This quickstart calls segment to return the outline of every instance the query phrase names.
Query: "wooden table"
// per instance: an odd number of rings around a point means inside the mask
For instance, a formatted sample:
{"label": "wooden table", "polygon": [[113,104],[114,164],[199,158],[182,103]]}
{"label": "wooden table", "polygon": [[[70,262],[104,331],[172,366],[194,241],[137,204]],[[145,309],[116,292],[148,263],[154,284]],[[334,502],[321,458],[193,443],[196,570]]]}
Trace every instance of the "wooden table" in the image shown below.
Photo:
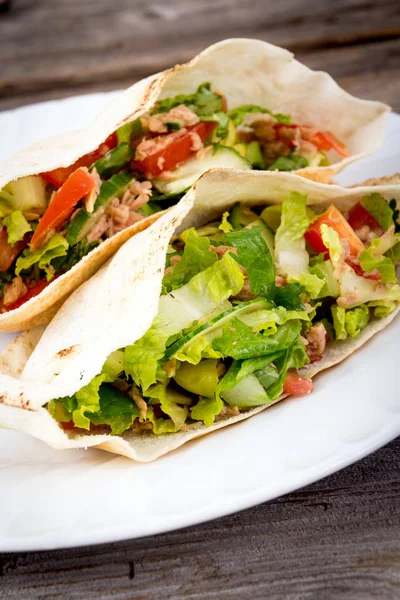
{"label": "wooden table", "polygon": [[[4,555],[0,556],[0,598],[21,600],[116,599],[168,600],[173,599],[237,599],[386,600],[400,598],[400,439],[350,468],[293,494],[238,514],[184,530],[135,541],[53,552]],[[314,69],[328,70],[346,90],[359,96],[384,101],[400,112],[400,0],[282,0],[276,3],[265,0],[157,0],[12,0],[12,12],[0,16],[0,109],[87,92],[124,87],[146,75],[185,60],[214,41],[233,36],[256,37],[290,48],[300,60]]]}

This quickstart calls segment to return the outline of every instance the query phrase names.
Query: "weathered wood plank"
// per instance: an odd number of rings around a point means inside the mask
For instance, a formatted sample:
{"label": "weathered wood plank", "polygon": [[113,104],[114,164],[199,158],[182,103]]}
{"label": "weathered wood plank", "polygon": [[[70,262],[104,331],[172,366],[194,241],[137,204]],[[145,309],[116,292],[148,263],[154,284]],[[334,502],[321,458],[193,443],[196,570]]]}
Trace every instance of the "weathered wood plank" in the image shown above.
{"label": "weathered wood plank", "polygon": [[[352,94],[366,99],[379,100],[388,104],[396,111],[400,112],[400,79],[398,75],[400,60],[400,43],[396,40],[389,40],[382,42],[365,44],[339,48],[333,48],[307,52],[301,51],[296,53],[296,58],[312,68],[318,70],[324,70],[330,73],[342,87]],[[42,84],[38,87],[9,86],[7,93],[0,94],[0,110],[37,102],[80,94],[118,89],[122,89],[134,83],[138,78],[128,72],[122,72],[119,77],[105,73],[100,80],[96,80],[93,75],[79,82],[75,81],[66,85],[51,81]]]}
{"label": "weathered wood plank", "polygon": [[83,599],[88,600],[129,599],[156,600],[172,599],[209,600],[217,598],[228,600],[251,598],[255,600],[311,598],[317,600],[393,600],[400,597],[400,438],[384,448],[349,468],[304,489],[277,500],[217,521],[167,534],[120,543],[52,552],[1,555],[0,598],[24,600]]}
{"label": "weathered wood plank", "polygon": [[[367,80],[373,71],[369,64],[380,60],[384,68],[384,77],[390,78],[399,51],[395,44],[400,34],[400,12],[397,0],[386,0],[377,4],[374,0],[336,0],[334,12],[330,1],[311,3],[307,0],[284,0],[278,4],[257,0],[203,0],[200,4],[183,0],[166,0],[150,4],[144,0],[99,0],[94,3],[90,0],[70,0],[67,4],[54,0],[14,0],[14,11],[0,19],[0,50],[1,62],[0,87],[1,109],[12,105],[14,99],[23,94],[29,101],[72,90],[107,89],[124,86],[148,74],[188,59],[209,44],[226,37],[239,36],[258,37],[295,50],[307,63],[307,53],[312,52],[312,62],[321,68],[324,62],[319,50],[323,49],[329,63],[336,65],[337,77],[341,76],[339,64],[345,71],[353,64],[353,73],[365,73]],[[377,41],[366,50],[358,48],[358,44],[367,41]],[[346,47],[355,44],[349,51],[351,58],[346,61]],[[395,97],[397,89],[389,94]]]}

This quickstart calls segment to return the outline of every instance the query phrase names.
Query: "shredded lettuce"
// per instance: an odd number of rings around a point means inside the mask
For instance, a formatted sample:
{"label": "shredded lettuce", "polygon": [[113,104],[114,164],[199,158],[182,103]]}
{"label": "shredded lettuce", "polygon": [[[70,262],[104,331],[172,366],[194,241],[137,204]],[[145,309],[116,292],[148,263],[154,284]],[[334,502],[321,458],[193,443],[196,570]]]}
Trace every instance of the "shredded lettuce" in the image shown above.
{"label": "shredded lettuce", "polygon": [[273,116],[278,122],[289,125],[291,123],[291,119],[290,115],[288,115],[277,113],[273,113],[269,110],[263,107],[250,104],[246,104],[248,105],[243,105],[236,108],[232,109],[228,112],[228,116],[233,122],[237,128],[243,121],[246,114],[251,113],[260,113],[269,114]]}
{"label": "shredded lettuce", "polygon": [[191,409],[191,418],[198,421],[203,421],[207,428],[214,423],[215,418],[221,411],[224,405],[220,397],[216,396],[212,398],[201,398],[197,404]]}
{"label": "shredded lettuce", "polygon": [[[231,366],[217,386],[216,397],[222,397],[228,404],[242,408],[247,408],[269,403],[279,397],[283,390],[283,385],[288,369],[293,368],[300,368],[309,362],[305,347],[300,337],[300,324],[292,321],[290,329],[288,328],[280,334],[285,347],[270,354],[243,360],[234,360]],[[288,344],[290,338],[292,343]]]}
{"label": "shredded lettuce", "polygon": [[225,357],[231,357],[235,359],[244,359],[257,357],[278,352],[286,349],[293,344],[300,331],[300,324],[296,321],[291,321],[281,326],[275,335],[271,336],[266,336],[259,332],[255,332],[238,318],[234,318],[222,330],[222,336],[212,341],[212,348]]}
{"label": "shredded lettuce", "polygon": [[336,339],[341,340],[345,340],[349,336],[356,338],[366,326],[370,319],[370,315],[368,307],[365,304],[352,309],[346,310],[340,306],[334,305],[331,308]]}
{"label": "shredded lettuce", "polygon": [[378,222],[384,231],[387,231],[390,227],[394,225],[393,211],[386,200],[378,193],[373,193],[367,196],[366,196],[361,199],[360,203]]}
{"label": "shredded lettuce", "polygon": [[222,218],[220,226],[219,224],[219,229],[225,233],[231,232],[233,229],[233,227],[229,221],[229,217],[230,215],[228,211],[226,211],[225,213],[224,211]]}
{"label": "shredded lettuce", "polygon": [[284,157],[278,157],[273,163],[268,166],[268,170],[276,171],[275,170],[281,171],[288,172],[305,168],[310,165],[308,161],[305,157],[299,155],[291,154],[290,156]]}
{"label": "shredded lettuce", "polygon": [[301,311],[305,309],[302,299],[302,296],[305,292],[305,288],[298,283],[292,283],[284,286],[278,287],[275,288],[274,301],[277,306],[283,307],[288,310],[297,311]]}
{"label": "shredded lettuce", "polygon": [[[277,334],[278,326],[283,325],[289,321],[296,319],[308,322],[309,318],[305,311],[288,311],[283,307],[274,307],[263,299],[258,299],[246,303],[242,303],[218,315],[206,324],[189,329],[184,337],[168,347],[167,358],[173,357],[181,361],[185,361],[195,365],[205,358],[221,358],[225,356],[222,348],[217,348],[213,342],[216,338],[224,340],[226,330],[232,341],[232,347],[236,348],[238,341],[234,323],[239,321],[239,327],[247,325],[250,337],[263,330],[262,338],[256,338],[260,344],[266,336]],[[227,348],[231,347],[231,343],[227,342]],[[244,339],[241,344],[247,344]],[[231,356],[228,351],[227,356]]]}
{"label": "shredded lettuce", "polygon": [[[334,268],[334,275],[338,282],[340,289],[340,295],[337,301],[339,306],[343,308],[352,308],[366,303],[372,301],[387,301],[391,302],[400,300],[400,286],[396,283],[383,285],[381,281],[376,281],[357,275],[352,267],[345,263],[343,255],[343,251],[338,233],[333,229],[324,224],[321,227],[322,239],[329,252]],[[382,243],[377,240],[378,244]]]}
{"label": "shredded lettuce", "polygon": [[25,249],[22,255],[17,259],[15,272],[17,276],[24,270],[29,269],[32,265],[37,264],[39,268],[45,271],[47,280],[51,280],[54,275],[54,269],[51,265],[51,261],[56,258],[66,256],[69,245],[65,238],[60,233],[55,233],[46,243],[43,247],[35,251]]}
{"label": "shredded lettuce", "polygon": [[213,264],[217,262],[218,258],[215,252],[210,251],[210,241],[205,237],[199,237],[194,230],[190,230],[189,232],[181,259],[173,268],[171,272],[163,279],[163,294],[168,293],[176,289],[189,282],[193,277]]}
{"label": "shredded lettuce", "polygon": [[185,422],[188,414],[188,408],[180,406],[168,398],[168,392],[167,383],[156,383],[146,391],[145,396],[151,398],[150,404],[160,404],[161,411],[169,417],[168,419],[161,417],[155,417],[154,410],[150,407],[147,411],[146,419],[149,419],[153,425],[153,432],[156,434],[175,432],[181,429]]}
{"label": "shredded lettuce", "polygon": [[308,272],[308,268],[309,256],[306,250],[304,235],[309,225],[310,220],[307,214],[306,205],[307,197],[297,192],[293,192],[283,200],[281,221],[275,236],[275,253],[280,272],[286,274],[297,276]]}
{"label": "shredded lettuce", "polygon": [[139,415],[139,409],[131,398],[110,385],[104,383],[99,388],[100,409],[94,413],[86,412],[86,416],[94,425],[106,425],[110,426],[112,435],[120,435],[125,431],[130,428],[134,421]]}
{"label": "shredded lettuce", "polygon": [[390,236],[373,239],[369,247],[361,252],[359,256],[360,267],[366,272],[370,272],[376,269],[380,274],[382,283],[397,283],[397,279],[394,265],[392,259],[384,254],[389,251],[392,247],[396,246],[400,239],[400,234],[394,234]]}
{"label": "shredded lettuce", "polygon": [[154,114],[162,112],[168,112],[175,107],[183,104],[189,107],[200,117],[220,112],[222,108],[223,102],[222,96],[212,91],[211,84],[206,82],[200,85],[194,94],[181,94],[173,97],[169,97],[158,101],[151,112]]}
{"label": "shredded lettuce", "polygon": [[319,297],[324,297],[328,296],[333,297],[338,297],[340,293],[340,289],[337,281],[334,275],[334,270],[333,265],[331,259],[324,261],[320,262],[316,262],[313,266],[310,267],[310,273],[316,276],[324,282],[323,286],[320,291]]}
{"label": "shredded lettuce", "polygon": [[30,225],[20,210],[13,211],[13,212],[2,220],[2,225],[7,228],[8,239],[8,243],[14,246],[16,242],[21,241],[26,233],[32,230]]}
{"label": "shredded lettuce", "polygon": [[127,375],[131,376],[137,385],[146,390],[156,381],[157,371],[160,367],[159,362],[164,355],[168,339],[190,326],[196,321],[202,318],[209,318],[220,304],[220,312],[226,308],[225,302],[229,297],[238,293],[243,285],[244,277],[238,264],[229,254],[225,254],[222,259],[214,263],[204,271],[196,275],[185,285],[171,293],[160,298],[159,311],[151,327],[140,340],[133,345],[126,347],[124,355],[124,369]]}
{"label": "shredded lettuce", "polygon": [[251,290],[253,294],[271,295],[275,285],[275,265],[269,249],[265,241],[259,228],[255,227],[254,228],[231,232],[226,234],[227,242],[237,249],[237,257],[238,261],[247,271]]}

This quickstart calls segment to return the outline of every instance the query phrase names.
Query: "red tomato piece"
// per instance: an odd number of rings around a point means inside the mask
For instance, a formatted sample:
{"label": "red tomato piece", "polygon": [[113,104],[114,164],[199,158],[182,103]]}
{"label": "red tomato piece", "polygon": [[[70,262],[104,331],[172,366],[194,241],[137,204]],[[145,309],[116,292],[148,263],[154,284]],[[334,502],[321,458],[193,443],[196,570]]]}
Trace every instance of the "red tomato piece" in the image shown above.
{"label": "red tomato piece", "polygon": [[8,267],[9,268],[20,253],[26,246],[28,244],[29,236],[27,235],[22,239],[24,240],[18,242],[13,246],[8,243],[8,233],[6,228],[0,226],[0,272],[7,271]]}
{"label": "red tomato piece", "polygon": [[354,230],[362,229],[360,228],[367,226],[372,230],[377,233],[378,236],[382,235],[383,231],[378,221],[374,218],[372,214],[367,211],[359,202],[349,211],[349,217],[348,221]]}
{"label": "red tomato piece", "polygon": [[307,395],[313,391],[313,384],[312,380],[304,377],[300,375],[294,370],[292,371],[288,371],[283,387],[283,391],[288,394],[299,396]]}
{"label": "red tomato piece", "polygon": [[118,141],[116,133],[113,133],[94,151],[85,155],[77,160],[74,164],[67,167],[62,167],[48,172],[44,172],[40,174],[46,181],[52,184],[56,187],[60,187],[75,170],[80,167],[88,167],[101,158],[111,150],[117,146]]}
{"label": "red tomato piece", "polygon": [[44,214],[40,220],[36,229],[31,239],[30,246],[30,250],[36,250],[42,247],[49,237],[53,232],[59,230],[71,215],[77,203],[94,189],[96,185],[95,179],[91,176],[86,167],[80,167],[71,174],[59,190],[57,191]]}
{"label": "red tomato piece", "polygon": [[10,311],[15,310],[32,298],[38,295],[48,286],[50,282],[45,279],[41,279],[35,284],[29,288],[27,292],[12,304],[7,306],[2,306],[7,312]]}
{"label": "red tomato piece", "polygon": [[329,252],[322,240],[321,225],[324,224],[332,228],[338,233],[339,237],[347,242],[351,256],[357,256],[364,249],[364,245],[356,234],[351,226],[337,208],[332,205],[311,224],[304,236],[307,242],[313,249],[316,253],[324,253],[326,261],[329,257]]}
{"label": "red tomato piece", "polygon": [[144,157],[134,161],[134,167],[145,173],[148,178],[158,177],[161,173],[173,170],[194,155],[192,134],[197,134],[203,142],[209,137],[217,125],[215,122],[201,122],[193,126],[183,130],[159,136],[149,140],[149,150]]}

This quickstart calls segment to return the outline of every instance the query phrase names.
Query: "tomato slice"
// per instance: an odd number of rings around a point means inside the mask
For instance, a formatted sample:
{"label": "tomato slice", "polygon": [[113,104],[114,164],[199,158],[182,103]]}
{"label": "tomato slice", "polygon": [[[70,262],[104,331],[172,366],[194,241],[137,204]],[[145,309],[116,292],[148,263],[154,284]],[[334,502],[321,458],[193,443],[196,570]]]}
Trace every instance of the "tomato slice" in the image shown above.
{"label": "tomato slice", "polygon": [[85,155],[77,160],[74,164],[67,167],[63,167],[47,172],[41,173],[41,176],[48,182],[52,184],[56,187],[60,187],[75,170],[80,167],[88,167],[101,158],[111,150],[116,147],[118,143],[117,134],[113,133],[94,151]]}
{"label": "tomato slice", "polygon": [[365,226],[367,226],[372,230],[377,233],[378,236],[382,235],[383,231],[378,221],[358,202],[349,212],[349,217],[348,221],[354,230],[358,230]]}
{"label": "tomato slice", "polygon": [[8,243],[8,233],[6,227],[0,227],[0,272],[6,271],[12,264],[21,251],[25,248],[28,243],[29,235],[25,236],[22,241],[17,242],[14,246]]}
{"label": "tomato slice", "polygon": [[328,209],[313,222],[307,231],[304,236],[308,244],[312,247],[315,252],[325,254],[325,260],[329,259],[329,252],[322,240],[321,225],[324,224],[332,228],[338,233],[339,237],[347,242],[351,256],[357,256],[364,249],[364,245],[356,234],[351,226],[337,208],[332,204]]}
{"label": "tomato slice", "polygon": [[7,312],[15,310],[32,298],[38,295],[48,286],[50,282],[45,279],[41,279],[35,284],[29,288],[27,292],[12,304],[7,306],[2,308]]}
{"label": "tomato slice", "polygon": [[30,250],[36,250],[42,247],[52,233],[60,229],[65,222],[71,215],[75,206],[81,199],[92,191],[95,187],[96,183],[86,167],[80,167],[71,174],[59,190],[57,191],[44,214],[40,220],[36,229],[31,239],[30,246]]}
{"label": "tomato slice", "polygon": [[304,377],[300,375],[295,371],[288,371],[283,387],[283,391],[288,394],[299,396],[307,395],[313,391],[313,384],[312,380]]}
{"label": "tomato slice", "polygon": [[193,126],[183,130],[159,136],[148,141],[154,143],[149,146],[149,152],[144,158],[134,161],[134,167],[145,173],[147,177],[153,178],[158,176],[164,172],[174,170],[180,164],[184,162],[194,155],[196,151],[192,149],[193,145],[192,134],[197,134],[203,142],[210,136],[217,125],[215,122],[201,122]]}

